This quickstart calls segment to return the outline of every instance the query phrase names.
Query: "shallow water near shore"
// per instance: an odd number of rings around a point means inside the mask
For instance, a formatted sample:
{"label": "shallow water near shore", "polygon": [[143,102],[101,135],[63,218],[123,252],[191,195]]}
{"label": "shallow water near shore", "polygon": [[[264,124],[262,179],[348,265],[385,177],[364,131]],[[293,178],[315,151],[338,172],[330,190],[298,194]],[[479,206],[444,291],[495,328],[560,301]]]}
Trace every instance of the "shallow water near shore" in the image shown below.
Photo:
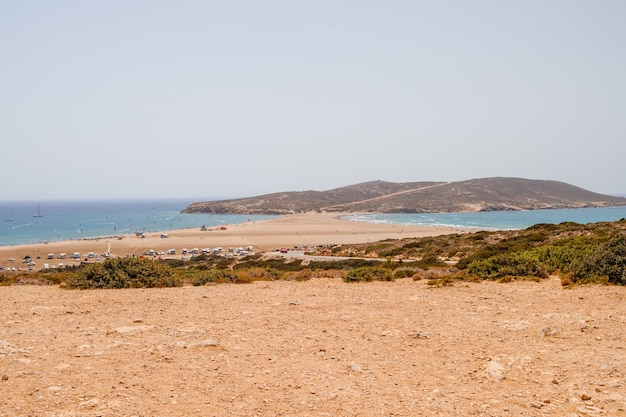
{"label": "shallow water near shore", "polygon": [[402,214],[362,214],[345,216],[341,217],[346,220],[388,224],[399,224],[467,228],[505,230],[513,230],[526,228],[539,223],[557,224],[564,222],[573,222],[582,224],[609,221],[615,221],[626,218],[626,205],[617,207],[597,208],[559,209],[519,211],[476,212],[464,213],[424,213]]}
{"label": "shallow water near shore", "polygon": [[83,239],[147,232],[157,232],[189,228],[210,227],[248,222],[272,218],[277,216],[247,215],[185,214],[180,213],[193,201],[185,200],[113,200],[69,201],[48,201],[39,203],[30,201],[0,202],[0,246]]}

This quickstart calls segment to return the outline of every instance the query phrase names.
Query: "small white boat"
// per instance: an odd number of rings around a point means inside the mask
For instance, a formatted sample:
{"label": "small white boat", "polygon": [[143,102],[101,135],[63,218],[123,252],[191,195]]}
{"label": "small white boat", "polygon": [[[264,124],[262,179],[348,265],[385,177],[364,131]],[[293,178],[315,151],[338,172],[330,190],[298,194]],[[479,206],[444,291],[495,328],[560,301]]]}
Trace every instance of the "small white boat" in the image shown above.
{"label": "small white boat", "polygon": [[40,206],[38,202],[38,205],[37,214],[33,215],[33,217],[38,217],[36,218],[43,217],[43,215],[41,215],[40,210]]}

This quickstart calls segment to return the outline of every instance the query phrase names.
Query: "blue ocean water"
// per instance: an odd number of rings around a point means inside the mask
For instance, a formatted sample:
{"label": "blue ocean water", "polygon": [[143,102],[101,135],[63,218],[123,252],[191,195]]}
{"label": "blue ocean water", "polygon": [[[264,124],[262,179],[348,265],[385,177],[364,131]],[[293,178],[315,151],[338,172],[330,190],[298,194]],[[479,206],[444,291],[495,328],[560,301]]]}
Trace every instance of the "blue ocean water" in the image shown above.
{"label": "blue ocean water", "polygon": [[[180,229],[233,224],[272,218],[277,216],[263,215],[233,215],[181,214],[182,210],[194,201],[192,200],[116,200],[84,201],[45,201],[40,203],[29,201],[0,202],[0,246],[79,239],[145,232],[154,232]],[[344,216],[345,220],[379,223],[508,230],[525,228],[538,223],[560,223],[566,221],[585,223],[626,219],[626,206],[608,208],[586,209],[569,209],[493,212],[460,213],[380,214],[363,214]],[[35,217],[39,212],[42,217]]]}
{"label": "blue ocean water", "polygon": [[350,215],[342,217],[346,220],[394,224],[438,226],[485,229],[508,230],[523,229],[539,223],[557,224],[564,222],[573,222],[582,224],[609,221],[614,221],[626,218],[626,206],[605,208],[553,209],[547,210],[513,211],[458,213],[427,213],[405,214],[368,214]]}
{"label": "blue ocean water", "polygon": [[[271,218],[277,216],[243,215],[180,214],[180,212],[194,201],[182,200],[95,200],[90,201],[46,201],[39,203],[31,201],[8,201],[0,202],[0,246],[69,240],[143,232],[151,232],[200,227],[204,225],[208,227],[220,225],[234,224]],[[41,217],[36,217],[38,210]]]}

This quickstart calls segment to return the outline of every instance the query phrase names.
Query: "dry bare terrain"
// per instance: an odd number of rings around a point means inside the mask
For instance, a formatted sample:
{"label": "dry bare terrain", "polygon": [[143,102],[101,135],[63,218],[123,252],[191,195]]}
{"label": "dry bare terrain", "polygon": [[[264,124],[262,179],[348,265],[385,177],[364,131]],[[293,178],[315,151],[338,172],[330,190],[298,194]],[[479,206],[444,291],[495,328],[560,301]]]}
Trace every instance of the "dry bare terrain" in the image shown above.
{"label": "dry bare terrain", "polygon": [[56,287],[26,286],[0,287],[0,417],[17,416],[380,416],[451,415],[502,416],[626,416],[626,287],[585,286],[563,289],[557,279],[536,282],[492,283],[458,283],[454,287],[428,288],[425,281],[400,280],[386,283],[347,284],[338,279],[315,279],[305,282],[263,282],[163,289],[70,291]]}
{"label": "dry bare terrain", "polygon": [[593,207],[606,207],[626,205],[626,198],[599,194],[566,183],[555,181],[502,177],[494,177],[452,182],[417,182],[397,183],[381,181],[374,181],[342,187],[326,191],[283,192],[239,199],[193,203],[183,211],[189,213],[263,213],[284,214],[308,211],[401,213],[523,210]]}

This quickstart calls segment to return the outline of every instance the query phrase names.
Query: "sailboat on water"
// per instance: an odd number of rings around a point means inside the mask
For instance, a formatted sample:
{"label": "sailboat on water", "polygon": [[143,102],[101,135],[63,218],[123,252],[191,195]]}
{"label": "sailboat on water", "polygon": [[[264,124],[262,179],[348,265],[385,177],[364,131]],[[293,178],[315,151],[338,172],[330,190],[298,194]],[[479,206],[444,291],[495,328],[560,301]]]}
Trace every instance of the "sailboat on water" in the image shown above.
{"label": "sailboat on water", "polygon": [[33,217],[38,217],[36,218],[43,217],[43,216],[40,212],[40,206],[38,202],[37,214],[33,215]]}
{"label": "sailboat on water", "polygon": [[10,214],[10,216],[5,220],[8,222],[12,222],[16,219],[13,218],[13,212],[11,209]]}

